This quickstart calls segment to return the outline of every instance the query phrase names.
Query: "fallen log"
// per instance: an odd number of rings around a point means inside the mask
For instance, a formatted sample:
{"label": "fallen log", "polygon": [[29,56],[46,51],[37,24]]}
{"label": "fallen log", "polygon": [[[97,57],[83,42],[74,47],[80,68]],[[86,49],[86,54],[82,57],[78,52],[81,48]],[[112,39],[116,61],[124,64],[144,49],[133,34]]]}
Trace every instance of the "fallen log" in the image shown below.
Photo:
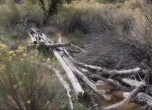
{"label": "fallen log", "polygon": [[114,89],[114,86],[112,86],[106,83],[101,80],[98,80],[95,84],[97,89],[100,90],[104,90],[109,91]]}
{"label": "fallen log", "polygon": [[117,103],[104,108],[104,110],[120,110],[122,106],[123,106],[129,102],[130,100],[136,96],[143,86],[145,86],[145,83],[140,84],[138,87],[137,87],[130,93],[128,97],[127,97],[122,101]]}
{"label": "fallen log", "polygon": [[[140,92],[134,97],[137,102],[143,104],[148,105],[146,106],[152,107],[152,97],[142,92]],[[129,96],[130,92],[118,91],[113,91],[112,94],[120,97],[125,98]]]}
{"label": "fallen log", "polygon": [[135,69],[121,70],[109,70],[105,68],[97,66],[85,64],[86,63],[81,63],[77,61],[73,60],[73,63],[77,65],[81,66],[85,68],[87,68],[95,70],[99,72],[103,72],[98,74],[102,75],[106,74],[107,75],[120,75],[125,74],[138,73],[141,69],[139,67],[133,68]]}
{"label": "fallen log", "polygon": [[111,95],[112,93],[112,95],[120,97],[125,98],[129,96],[130,92],[125,92],[121,90],[116,90],[118,91],[112,91]]}
{"label": "fallen log", "polygon": [[[83,97],[84,91],[79,83],[79,82],[72,71],[67,64],[62,58],[59,53],[56,49],[51,49],[49,50],[53,51],[54,55],[60,63],[62,67],[65,71],[73,87],[76,94],[77,98]],[[34,31],[32,32],[37,34],[37,39],[36,37],[37,43],[44,43],[46,45],[51,45],[49,40],[44,34],[40,34],[36,31],[37,30],[30,28]],[[29,32],[29,33],[31,36],[34,35]],[[31,40],[33,40],[32,38]]]}
{"label": "fallen log", "polygon": [[[112,79],[106,79],[106,78],[99,75],[128,75],[132,73],[136,75],[136,73],[140,73],[145,74],[145,75],[144,79],[141,78],[142,81],[143,79],[145,83],[149,83],[150,82],[146,80],[149,79],[149,71],[147,75],[147,72],[144,73],[142,69],[142,72],[141,69],[138,67],[132,69],[124,70],[111,70],[97,66],[89,65],[75,61],[66,50],[64,47],[65,46],[58,45],[60,46],[53,46],[57,44],[55,44],[51,43],[45,35],[38,32],[34,29],[32,30],[35,32],[31,33],[30,32],[28,33],[32,36],[31,39],[33,39],[33,44],[36,40],[37,45],[38,44],[44,43],[45,46],[51,46],[49,47],[48,47],[54,54],[57,59],[58,60],[68,76],[77,95],[78,98],[80,94],[81,98],[82,97],[84,93],[84,92],[81,86],[76,78],[73,73],[76,73],[77,76],[91,88],[99,94],[108,99],[108,97],[111,97],[111,94],[107,94],[107,92],[108,91],[104,90],[99,91],[96,86],[96,85],[92,80],[88,78],[86,74],[88,73],[86,70],[82,72],[76,67],[74,66],[76,65],[80,67],[81,68],[86,68],[91,70],[95,70],[100,73],[97,75],[92,75],[92,78],[97,78],[95,79],[101,80],[105,83],[106,83],[115,87],[119,90],[125,91],[123,92],[128,94],[125,96],[124,94],[124,97],[126,97],[123,101],[117,104],[113,105],[112,104],[112,108],[116,108],[120,106],[119,104],[122,104],[127,102],[127,96],[130,97],[128,100],[132,99],[132,94],[136,94],[135,93],[140,85],[138,82],[132,83],[132,82],[129,78],[129,83],[128,81],[127,83],[128,79],[124,81],[125,83],[136,87],[131,93],[131,91],[132,89],[124,86]],[[152,105],[152,97],[148,95],[138,91],[139,92],[136,96],[137,101],[141,103],[144,103],[151,107]]]}
{"label": "fallen log", "polygon": [[[70,60],[74,59],[72,57],[67,50],[63,47],[62,49],[62,47],[60,48],[63,52],[60,53],[65,62],[68,64],[72,71],[73,71],[78,74],[76,75],[84,82],[92,89],[100,95],[104,97],[106,100],[110,100],[111,99],[111,95],[106,93],[106,91],[104,90],[99,90],[101,91],[97,90],[96,86],[93,82],[89,80],[87,76],[75,67],[75,65],[68,59],[72,59]],[[62,39],[59,39],[59,44],[61,40]]]}
{"label": "fallen log", "polygon": [[136,95],[135,100],[136,98],[137,102],[145,104],[150,107],[152,107],[152,97],[144,93],[140,92]]}
{"label": "fallen log", "polygon": [[55,48],[62,47],[70,46],[72,44],[70,43],[63,43],[61,44],[52,44],[48,45],[40,44],[31,44],[27,46],[27,47],[29,51],[32,47],[32,49],[37,48],[35,49],[42,48],[47,48],[45,49],[49,48],[53,48],[51,49]]}
{"label": "fallen log", "polygon": [[51,66],[48,67],[52,70],[53,70],[56,75],[60,81],[62,85],[63,85],[67,92],[67,95],[69,99],[70,109],[73,110],[73,104],[72,100],[71,91],[69,84],[63,79],[59,71],[55,69]]}
{"label": "fallen log", "polygon": [[131,88],[127,87],[126,87],[111,79],[107,79],[98,75],[94,74],[90,77],[93,78],[99,79],[111,85],[116,87],[116,89],[121,90],[128,92],[132,91],[131,90]]}
{"label": "fallen log", "polygon": [[96,86],[93,82],[89,80],[87,76],[75,67],[72,62],[70,62],[68,58],[66,56],[62,55],[62,57],[67,63],[68,65],[69,63],[69,67],[73,70],[71,71],[74,71],[80,79],[84,82],[92,89],[100,95],[104,97],[106,100],[110,100],[111,99],[111,95],[110,94],[106,94],[108,93],[104,90],[99,90],[101,91],[97,90]]}
{"label": "fallen log", "polygon": [[135,87],[137,87],[143,83],[144,82],[142,82],[128,78],[119,78],[120,80],[129,85]]}
{"label": "fallen log", "polygon": [[84,92],[80,84],[79,85],[79,81],[77,79],[68,65],[62,58],[59,53],[55,50],[53,50],[53,52],[56,57],[65,71],[66,71],[66,73],[74,89],[77,95],[77,98],[83,97]]}

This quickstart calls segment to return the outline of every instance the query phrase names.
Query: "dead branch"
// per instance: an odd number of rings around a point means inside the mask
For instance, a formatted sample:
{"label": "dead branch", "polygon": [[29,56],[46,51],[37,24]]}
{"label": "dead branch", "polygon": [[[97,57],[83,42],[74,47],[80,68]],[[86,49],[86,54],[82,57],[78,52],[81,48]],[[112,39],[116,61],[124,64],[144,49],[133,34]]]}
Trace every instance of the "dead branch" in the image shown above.
{"label": "dead branch", "polygon": [[101,71],[102,73],[99,74],[101,75],[105,74],[110,75],[118,75],[125,74],[136,73],[140,71],[140,69],[141,68],[137,67],[133,69],[123,70],[109,70],[105,68],[97,66],[85,64],[86,63],[81,63],[77,61],[73,60],[73,62],[77,65],[82,66],[82,67],[91,69],[96,70],[99,72]]}
{"label": "dead branch", "polygon": [[87,52],[85,50],[73,44],[70,45],[78,49],[83,52]]}
{"label": "dead branch", "polygon": [[[82,88],[77,79],[72,71],[69,67],[67,63],[63,60],[59,53],[56,49],[51,49],[53,52],[55,56],[60,63],[63,68],[65,71],[73,87],[76,94],[77,98],[79,98],[83,96],[84,92]],[[46,45],[51,45],[51,44],[48,38],[43,34],[39,34],[36,29],[31,28],[33,32],[29,32],[30,36],[35,35],[33,33],[37,34],[36,39],[37,43],[44,43]]]}
{"label": "dead branch", "polygon": [[79,82],[72,71],[68,65],[62,58],[59,53],[55,50],[54,51],[53,50],[54,54],[60,63],[64,70],[65,70],[68,77],[70,81],[71,82],[74,89],[77,95],[77,98],[79,98],[83,96],[84,92],[80,84],[79,83]]}
{"label": "dead branch", "polygon": [[115,88],[113,87],[115,86],[112,86],[106,83],[101,80],[99,80],[94,84],[96,84],[96,88],[99,90],[104,90],[109,91]]}
{"label": "dead branch", "polygon": [[128,88],[122,85],[115,81],[111,79],[107,79],[98,75],[94,74],[90,77],[93,78],[100,79],[101,80],[113,86],[114,86],[119,90],[124,90],[122,91],[130,92],[131,90],[131,88]]}
{"label": "dead branch", "polygon": [[125,98],[129,96],[130,92],[126,92],[119,90],[115,91],[111,91],[113,92],[110,94],[112,94],[119,97]]}
{"label": "dead branch", "polygon": [[122,101],[115,104],[109,106],[103,109],[106,110],[117,110],[121,109],[121,107],[125,105],[127,103],[133,98],[134,98],[139,91],[140,91],[143,86],[145,86],[145,83],[140,84],[138,87],[137,87],[130,93],[128,97],[127,97]]}
{"label": "dead branch", "polygon": [[40,44],[42,45],[39,44],[35,45],[33,44],[27,46],[30,48],[42,48],[40,47],[47,48],[54,48],[63,47],[70,46],[72,44],[70,43],[64,43],[60,44],[54,44],[46,45]]}
{"label": "dead branch", "polygon": [[96,86],[93,82],[89,80],[87,76],[75,67],[72,62],[70,62],[68,58],[66,56],[62,55],[62,57],[67,63],[68,65],[69,63],[69,66],[72,70],[73,71],[77,74],[77,76],[91,88],[100,95],[104,97],[106,100],[110,100],[111,99],[111,95],[110,94],[106,94],[108,93],[104,90],[99,90],[101,91],[97,90]]}
{"label": "dead branch", "polygon": [[137,101],[138,102],[143,103],[151,107],[152,107],[152,97],[144,93],[140,92],[139,92],[135,98]]}
{"label": "dead branch", "polygon": [[[145,86],[144,82],[145,83],[149,83],[149,81],[150,71],[146,70],[141,70],[141,68],[137,67],[132,69],[114,70],[110,70],[106,68],[92,65],[90,65],[76,61],[75,61],[69,53],[64,47],[67,46],[73,46],[83,52],[85,51],[83,49],[72,44],[68,43],[63,44],[62,42],[59,42],[59,44],[55,44],[51,43],[49,39],[43,33],[39,33],[35,28],[30,29],[34,32],[29,32],[29,34],[34,44],[34,46],[44,46],[45,48],[49,48],[54,54],[54,55],[60,63],[62,67],[65,71],[67,75],[70,80],[78,98],[83,96],[84,92],[76,77],[77,76],[85,83],[96,92],[108,100],[111,99],[111,94],[107,93],[107,91],[113,90],[115,86],[116,88],[117,89],[122,91],[114,91],[112,94],[122,96],[126,98],[122,101],[111,106],[106,107],[105,110],[119,109],[120,108],[125,104],[129,102],[132,98],[136,98],[138,102],[148,104],[146,105],[152,106],[152,97],[147,95],[147,94],[140,92],[139,92],[143,86]],[[133,80],[129,78],[125,78],[119,79],[123,82],[129,85],[135,87],[133,86],[137,87],[132,91],[132,88],[123,86],[120,82],[114,80],[109,78],[107,79],[100,75],[128,75],[132,73],[135,74],[135,78],[136,77],[136,73],[140,73],[139,72],[146,76],[143,76],[145,77],[140,79],[144,81],[142,82],[136,81],[138,80]],[[70,91],[68,87],[64,82],[61,75],[60,74],[56,74],[61,82],[61,80],[67,90],[67,94],[69,98],[69,102],[71,100],[70,97]],[[92,75],[89,70],[94,70],[99,73],[98,75],[94,74]],[[92,81],[93,77],[94,79],[103,80],[101,81],[96,83]],[[90,79],[86,76],[91,76],[92,79]],[[72,109],[72,107],[74,105],[70,105]],[[76,76],[74,74],[75,72]],[[70,104],[72,103],[71,101]]]}
{"label": "dead branch", "polygon": [[144,82],[142,82],[128,78],[120,78],[121,80],[122,81],[131,86],[133,86],[137,87],[143,83]]}
{"label": "dead branch", "polygon": [[51,66],[48,67],[52,70],[53,70],[56,75],[60,81],[62,85],[63,85],[67,92],[67,95],[69,99],[70,109],[73,110],[73,104],[72,100],[71,91],[69,84],[64,80],[59,71],[54,68]]}

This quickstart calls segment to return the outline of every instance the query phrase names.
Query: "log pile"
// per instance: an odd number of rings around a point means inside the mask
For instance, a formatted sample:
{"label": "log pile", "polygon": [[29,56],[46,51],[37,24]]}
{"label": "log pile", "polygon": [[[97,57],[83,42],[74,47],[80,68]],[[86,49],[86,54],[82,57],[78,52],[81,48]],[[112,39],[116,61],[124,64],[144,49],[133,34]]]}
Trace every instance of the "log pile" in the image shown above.
{"label": "log pile", "polygon": [[[78,99],[84,98],[83,97],[85,93],[79,81],[81,80],[93,90],[107,100],[111,100],[114,94],[115,95],[125,98],[122,101],[106,107],[104,107],[104,110],[115,110],[122,109],[122,106],[129,102],[130,101],[132,101],[139,104],[145,104],[150,107],[152,106],[152,97],[148,94],[151,92],[151,91],[147,85],[151,85],[149,80],[151,71],[149,70],[151,69],[145,69],[138,67],[129,69],[117,70],[110,70],[106,68],[93,65],[89,65],[82,62],[79,62],[74,59],[70,53],[68,49],[65,48],[68,46],[72,46],[79,49],[84,52],[86,52],[84,50],[79,47],[72,45],[74,44],[68,43],[62,43],[60,42],[56,44],[46,37],[46,35],[40,32],[35,28],[31,28],[30,32],[29,30],[28,32],[30,36],[33,43],[33,44],[28,47],[45,48],[49,51],[49,52],[53,54],[59,62],[67,75]],[[70,98],[71,98],[70,92],[71,90],[69,86],[64,80],[59,72],[55,69],[54,70],[55,72],[60,81],[63,85],[67,91],[68,96],[70,97],[69,100],[71,108],[73,110],[73,106]],[[150,91],[150,92],[146,92],[146,91]]]}

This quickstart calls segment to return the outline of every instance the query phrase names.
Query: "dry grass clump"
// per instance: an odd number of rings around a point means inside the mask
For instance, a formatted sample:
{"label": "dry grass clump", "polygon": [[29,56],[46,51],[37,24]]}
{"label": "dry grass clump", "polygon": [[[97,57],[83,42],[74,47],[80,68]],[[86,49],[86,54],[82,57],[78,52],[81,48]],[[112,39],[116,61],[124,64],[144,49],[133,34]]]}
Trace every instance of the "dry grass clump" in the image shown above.
{"label": "dry grass clump", "polygon": [[[63,93],[67,94],[66,93],[62,87],[59,83],[59,82],[53,74],[54,73],[50,74],[50,70],[46,67],[44,67],[38,64],[37,65],[33,63],[37,58],[31,53],[26,53],[25,48],[26,47],[20,46],[15,50],[10,50],[5,44],[1,43],[0,44],[0,95],[0,107],[1,109],[12,110],[17,110],[15,109],[22,110],[48,110],[56,108],[57,109],[64,108],[61,106],[67,107],[66,95],[63,95]],[[61,100],[57,99],[61,97]]]}
{"label": "dry grass clump", "polygon": [[96,2],[101,3],[113,3],[124,2],[126,0],[95,0]]}
{"label": "dry grass clump", "polygon": [[[88,11],[77,11],[77,13],[75,13],[74,18],[77,18],[76,20],[74,19],[71,23],[71,24],[76,22],[77,21],[75,20],[79,21],[79,24],[83,25],[86,30],[88,31],[87,36],[91,36],[87,38],[87,45],[85,46],[88,51],[88,53],[79,55],[81,56],[80,60],[82,61],[82,60],[87,63],[94,64],[106,67],[112,69],[117,69],[132,68],[137,66],[141,66],[141,68],[146,65],[150,66],[151,54],[150,55],[151,49],[151,20],[150,22],[151,16],[151,5],[145,4],[139,4],[138,2],[134,2],[135,6],[135,8],[123,7],[118,7],[114,5],[114,6],[102,10],[94,11],[93,9]],[[125,2],[124,6],[129,5],[131,4],[125,4],[128,2]],[[79,27],[81,26],[76,25]],[[80,27],[79,30],[81,30]],[[144,6],[141,5],[146,5]]]}

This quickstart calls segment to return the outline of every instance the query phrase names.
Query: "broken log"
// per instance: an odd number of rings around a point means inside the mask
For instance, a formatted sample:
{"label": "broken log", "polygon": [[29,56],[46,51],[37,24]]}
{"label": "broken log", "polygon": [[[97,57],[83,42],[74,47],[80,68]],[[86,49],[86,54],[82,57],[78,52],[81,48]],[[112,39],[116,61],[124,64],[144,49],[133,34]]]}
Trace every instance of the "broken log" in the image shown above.
{"label": "broken log", "polygon": [[[73,71],[78,74],[76,75],[84,82],[92,89],[100,95],[104,97],[106,100],[110,100],[111,99],[111,95],[106,93],[106,91],[104,90],[99,90],[101,91],[97,90],[97,89],[95,85],[92,81],[90,81],[86,75],[83,74],[85,73],[83,73],[75,67],[75,65],[68,59],[74,59],[72,57],[67,50],[63,47],[62,49],[62,47],[60,48],[63,52],[60,53],[65,62],[68,64],[72,71]],[[60,44],[60,40],[59,38],[59,42]]]}
{"label": "broken log", "polygon": [[[65,71],[73,87],[76,94],[77,98],[83,97],[84,91],[79,83],[79,82],[72,71],[67,64],[60,55],[58,51],[55,49],[52,50],[52,49],[49,50],[53,51],[54,55],[60,63],[62,67]],[[36,37],[37,43],[41,43],[41,40],[43,42],[44,40],[44,44],[47,45],[51,45],[49,39],[43,34],[39,34],[36,30],[36,29],[31,28],[33,31],[34,32],[39,35],[37,37],[37,39]],[[32,37],[32,34],[30,32],[29,33]]]}
{"label": "broken log", "polygon": [[152,97],[144,93],[140,92],[136,95],[135,100],[136,98],[137,102],[145,104],[150,107],[152,107]]}
{"label": "broken log", "polygon": [[[135,97],[135,99],[138,103],[145,104],[150,107],[152,107],[152,97],[142,92],[139,92]],[[112,94],[118,96],[125,98],[129,96],[130,92],[118,91],[113,91]]]}
{"label": "broken log", "polygon": [[[75,64],[80,67],[86,68],[91,70],[95,70],[100,73],[97,75],[92,75],[92,78],[95,78],[99,80],[102,80],[103,82],[113,86],[120,90],[125,91],[130,95],[127,96],[131,98],[127,99],[127,97],[121,102],[111,106],[114,106],[111,108],[119,108],[120,104],[126,103],[128,100],[132,99],[132,94],[137,94],[136,98],[138,101],[139,102],[144,103],[150,106],[152,106],[152,97],[148,95],[138,91],[139,92],[138,94],[134,92],[137,92],[138,86],[139,88],[138,82],[132,84],[136,87],[131,93],[131,91],[132,89],[124,86],[112,79],[107,79],[99,75],[121,75],[124,74],[124,75],[128,75],[132,73],[135,74],[140,72],[140,73],[144,74],[139,67],[138,67],[131,69],[125,70],[127,69],[121,70],[111,70],[97,66],[89,65],[75,61],[66,50],[64,47],[64,46],[59,45],[61,46],[49,47],[48,47],[54,54],[57,59],[58,60],[68,76],[77,95],[78,98],[80,93],[81,97],[82,96],[84,92],[81,86],[73,73],[76,73],[77,76],[91,88],[96,92],[106,98],[109,98],[107,97],[112,95],[111,94],[107,94],[107,91],[103,90],[99,91],[98,90],[94,82],[85,75],[89,72],[82,72],[73,64]],[[33,44],[35,40],[38,45],[44,42],[45,47],[46,46],[51,45],[56,45],[52,43],[50,43],[49,39],[43,34],[36,31],[38,30],[32,29],[35,32],[29,33],[32,37],[30,38],[33,39]],[[141,80],[144,80],[148,83],[146,80],[149,79],[147,74],[144,78],[141,78]],[[131,82],[127,83],[131,85]]]}
{"label": "broken log", "polygon": [[120,80],[129,85],[135,87],[137,87],[143,83],[144,82],[142,82],[128,78],[119,78]]}
{"label": "broken log", "polygon": [[118,75],[125,74],[136,73],[140,71],[141,69],[139,67],[133,68],[135,69],[121,70],[109,70],[105,68],[97,66],[85,64],[86,63],[81,63],[77,61],[73,60],[73,64],[74,63],[77,65],[87,68],[95,70],[99,72],[103,72],[99,74],[101,75],[105,75],[103,74],[110,75]]}
{"label": "broken log", "polygon": [[98,75],[94,74],[90,77],[93,78],[99,79],[111,85],[116,87],[116,89],[121,90],[128,92],[132,91],[131,90],[131,88],[127,87],[126,87],[111,79],[107,79]]}
{"label": "broken log", "polygon": [[120,110],[122,106],[123,106],[129,102],[130,100],[136,96],[143,86],[145,86],[145,83],[140,84],[138,87],[137,87],[130,93],[128,97],[127,97],[122,101],[117,103],[104,108],[104,110]]}
{"label": "broken log", "polygon": [[67,92],[67,95],[69,99],[70,109],[73,110],[73,104],[72,100],[71,91],[69,84],[64,80],[59,71],[55,69],[51,66],[47,66],[49,67],[49,69],[53,70],[56,75],[60,81],[62,85],[63,85]]}
{"label": "broken log", "polygon": [[70,46],[72,44],[70,43],[64,43],[60,44],[52,44],[48,45],[40,44],[34,44],[28,45],[28,48],[53,48],[51,49],[55,48],[62,47]]}
{"label": "broken log", "polygon": [[130,92],[125,92],[121,90],[116,90],[118,91],[112,91],[112,93],[110,94],[120,97],[125,98],[129,96]]}
{"label": "broken log", "polygon": [[106,94],[108,93],[104,90],[99,90],[101,91],[97,90],[96,86],[92,81],[88,79],[88,77],[74,66],[72,62],[70,62],[68,58],[66,56],[62,55],[63,59],[67,62],[68,65],[69,63],[69,67],[73,70],[71,71],[74,71],[80,79],[84,82],[92,89],[100,95],[104,97],[106,100],[110,100],[111,99],[111,95],[110,94]]}
{"label": "broken log", "polygon": [[59,53],[55,50],[53,50],[53,52],[56,57],[65,71],[66,71],[66,73],[70,81],[71,82],[74,89],[77,95],[77,98],[83,97],[84,92],[80,84],[79,83],[79,82],[72,71],[68,65],[62,58]]}
{"label": "broken log", "polygon": [[100,90],[104,90],[109,91],[114,89],[114,86],[112,86],[106,83],[101,80],[98,80],[95,84],[97,89]]}

